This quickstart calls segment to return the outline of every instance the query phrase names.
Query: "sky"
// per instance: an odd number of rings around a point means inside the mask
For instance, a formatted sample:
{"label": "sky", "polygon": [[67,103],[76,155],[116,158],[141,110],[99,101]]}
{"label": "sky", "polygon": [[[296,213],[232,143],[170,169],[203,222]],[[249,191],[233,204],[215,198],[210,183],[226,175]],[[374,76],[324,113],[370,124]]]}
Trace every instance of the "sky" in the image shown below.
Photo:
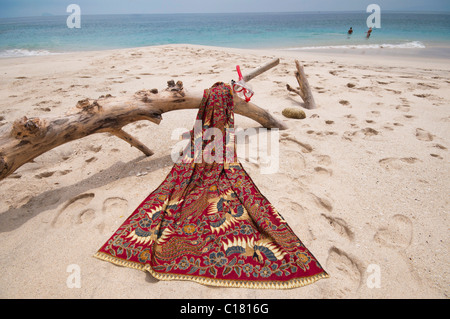
{"label": "sky", "polygon": [[378,4],[382,10],[397,11],[450,11],[450,0],[322,0],[229,0],[225,1],[221,0],[68,0],[0,0],[0,18],[11,17],[40,16],[44,14],[59,15],[67,15],[66,9],[69,4],[76,4],[80,6],[82,14],[125,14],[140,13],[144,14],[153,13],[207,13],[248,12],[296,12],[319,11],[365,11],[369,4]]}

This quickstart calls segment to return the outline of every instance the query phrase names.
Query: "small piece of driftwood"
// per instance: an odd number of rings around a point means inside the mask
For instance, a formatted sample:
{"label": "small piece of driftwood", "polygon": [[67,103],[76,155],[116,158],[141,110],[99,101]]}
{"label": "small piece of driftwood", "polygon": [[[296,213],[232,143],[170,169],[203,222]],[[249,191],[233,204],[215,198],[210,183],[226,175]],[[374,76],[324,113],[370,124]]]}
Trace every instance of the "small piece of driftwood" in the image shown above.
{"label": "small piece of driftwood", "polygon": [[288,83],[286,86],[288,91],[293,92],[297,94],[301,97],[304,102],[304,107],[308,109],[315,109],[316,105],[311,91],[310,86],[305,73],[303,67],[298,60],[295,60],[296,67],[297,71],[295,72],[295,76],[299,85],[299,89],[292,88]]}
{"label": "small piece of driftwood", "polygon": [[[130,95],[115,97],[108,94],[97,99],[83,99],[76,104],[77,112],[61,117],[47,117],[29,118],[25,116],[11,124],[3,126],[0,135],[0,180],[4,179],[26,163],[31,161],[38,156],[56,147],[71,141],[82,138],[95,133],[109,133],[120,138],[150,157],[154,152],[138,140],[123,130],[125,125],[141,120],[148,120],[158,125],[162,119],[162,114],[171,111],[185,109],[194,109],[199,107],[203,97],[203,92],[192,93],[186,92],[181,81],[168,81],[168,87],[160,92],[156,89],[142,90]],[[286,129],[285,125],[276,119],[267,111],[252,103],[248,103],[234,95],[235,113],[251,118],[266,128]]]}
{"label": "small piece of driftwood", "polygon": [[243,76],[244,81],[247,82],[251,80],[257,76],[278,65],[280,61],[280,59],[279,58],[275,58],[267,63],[255,69],[247,74]]}

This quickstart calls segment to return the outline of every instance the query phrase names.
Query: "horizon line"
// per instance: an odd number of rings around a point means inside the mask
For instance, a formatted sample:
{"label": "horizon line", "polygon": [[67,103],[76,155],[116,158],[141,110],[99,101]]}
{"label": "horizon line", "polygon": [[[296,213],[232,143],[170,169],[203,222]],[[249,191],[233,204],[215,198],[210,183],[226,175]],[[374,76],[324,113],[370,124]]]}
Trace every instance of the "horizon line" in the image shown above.
{"label": "horizon line", "polygon": [[[199,14],[197,15],[206,14],[272,14],[276,13],[283,14],[309,14],[313,13],[317,14],[324,13],[368,13],[364,10],[334,10],[330,11],[320,10],[308,10],[306,11],[267,11],[231,12],[184,12],[166,13],[162,12],[144,13],[82,13],[82,15],[89,16],[116,15],[192,15]],[[11,16],[0,16],[0,19],[23,18],[51,17],[66,17],[71,13],[59,14],[55,14],[44,12],[39,15]],[[394,13],[411,13],[434,14],[450,14],[450,10],[446,11],[428,10],[430,11],[416,10],[383,10],[383,12]]]}

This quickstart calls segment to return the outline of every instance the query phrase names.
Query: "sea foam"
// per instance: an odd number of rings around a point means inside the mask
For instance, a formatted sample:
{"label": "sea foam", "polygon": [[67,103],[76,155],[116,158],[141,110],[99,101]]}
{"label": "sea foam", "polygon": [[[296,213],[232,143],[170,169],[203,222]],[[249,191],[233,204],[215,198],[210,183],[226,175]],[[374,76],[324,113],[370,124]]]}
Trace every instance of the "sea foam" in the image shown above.
{"label": "sea foam", "polygon": [[6,50],[0,51],[0,58],[17,57],[39,56],[52,55],[59,54],[45,50],[38,50],[18,49],[8,49],[10,50]]}
{"label": "sea foam", "polygon": [[347,45],[342,45],[320,46],[311,46],[291,48],[285,50],[312,50],[335,49],[381,49],[385,48],[392,49],[421,49],[426,47],[422,42],[418,41],[412,41],[408,42],[399,44],[369,44]]}

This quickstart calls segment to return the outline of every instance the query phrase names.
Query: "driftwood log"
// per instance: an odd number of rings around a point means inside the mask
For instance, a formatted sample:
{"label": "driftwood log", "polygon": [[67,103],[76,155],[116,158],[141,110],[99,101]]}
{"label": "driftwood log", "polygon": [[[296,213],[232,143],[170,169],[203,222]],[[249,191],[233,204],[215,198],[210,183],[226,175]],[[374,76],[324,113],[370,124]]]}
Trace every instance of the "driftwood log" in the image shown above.
{"label": "driftwood log", "polygon": [[278,58],[276,58],[257,68],[247,74],[243,75],[243,79],[246,83],[247,82],[251,80],[264,72],[278,65],[280,61]]}
{"label": "driftwood log", "polygon": [[295,72],[295,76],[299,85],[299,89],[293,89],[288,83],[286,86],[288,91],[294,92],[300,96],[304,102],[304,107],[308,109],[312,109],[316,108],[316,106],[311,90],[310,86],[305,73],[303,67],[298,60],[295,60],[296,67],[297,71]]}
{"label": "driftwood log", "polygon": [[[148,120],[158,125],[162,119],[162,114],[171,111],[185,109],[195,109],[200,105],[204,92],[192,93],[186,92],[181,81],[168,81],[168,87],[160,92],[156,89],[139,91],[130,96],[114,97],[108,94],[97,99],[84,99],[77,103],[78,112],[61,117],[48,117],[30,118],[24,117],[15,121],[7,130],[2,127],[3,135],[0,134],[0,180],[4,179],[24,164],[29,162],[38,156],[56,147],[71,141],[82,138],[95,133],[110,133],[120,138],[149,156],[153,154],[152,150],[122,129],[125,125],[141,120]],[[276,119],[267,111],[252,103],[247,103],[235,95],[235,113],[251,118],[266,128],[286,129],[285,125]],[[260,68],[270,68],[267,64]]]}

